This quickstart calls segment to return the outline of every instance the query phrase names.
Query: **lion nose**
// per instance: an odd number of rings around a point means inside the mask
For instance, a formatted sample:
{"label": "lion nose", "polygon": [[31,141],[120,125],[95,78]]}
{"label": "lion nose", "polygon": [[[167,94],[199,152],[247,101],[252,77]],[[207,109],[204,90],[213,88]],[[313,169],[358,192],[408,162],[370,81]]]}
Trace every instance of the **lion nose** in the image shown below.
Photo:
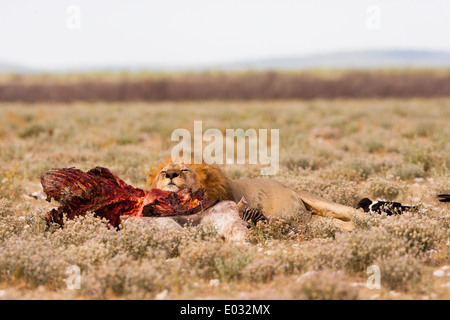
{"label": "lion nose", "polygon": [[169,172],[171,173],[166,173],[165,177],[171,179],[175,178],[179,176],[179,174],[175,172]]}

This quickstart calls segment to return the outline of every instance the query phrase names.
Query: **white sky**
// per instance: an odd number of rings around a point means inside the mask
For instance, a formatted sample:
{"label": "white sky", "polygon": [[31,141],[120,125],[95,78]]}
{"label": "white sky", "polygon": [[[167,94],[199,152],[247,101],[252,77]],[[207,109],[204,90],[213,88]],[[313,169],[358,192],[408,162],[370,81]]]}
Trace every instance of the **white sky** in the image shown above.
{"label": "white sky", "polygon": [[[118,0],[99,1],[67,0],[1,0],[0,5],[0,62],[9,62],[37,68],[83,67],[113,65],[146,65],[179,66],[200,65],[247,60],[343,51],[374,49],[450,50],[450,0],[315,0],[303,1],[273,0],[162,0],[158,1]],[[77,5],[81,11],[81,30],[70,30],[67,26],[68,14],[66,9],[71,5]],[[370,30],[366,25],[369,15],[366,9],[371,5],[379,6],[381,17],[379,30]]]}

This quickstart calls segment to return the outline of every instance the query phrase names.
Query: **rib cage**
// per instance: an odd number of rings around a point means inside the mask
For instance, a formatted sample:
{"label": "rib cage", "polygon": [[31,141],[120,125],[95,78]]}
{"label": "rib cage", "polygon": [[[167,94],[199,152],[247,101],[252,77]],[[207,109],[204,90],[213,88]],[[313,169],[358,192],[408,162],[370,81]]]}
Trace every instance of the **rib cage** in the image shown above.
{"label": "rib cage", "polygon": [[63,218],[65,214],[69,220],[77,216],[84,215],[88,212],[93,212],[98,216],[106,218],[113,226],[118,227],[122,217],[138,216],[155,216],[155,217],[193,214],[207,209],[219,201],[208,200],[203,198],[205,190],[200,189],[193,193],[190,189],[183,189],[177,192],[170,192],[157,189],[147,190],[132,187],[112,173],[108,168],[97,167],[86,172],[73,168],[52,169],[41,176],[41,184],[49,202],[52,198],[61,203],[59,207],[50,211],[46,217],[47,224],[56,223],[63,225]]}

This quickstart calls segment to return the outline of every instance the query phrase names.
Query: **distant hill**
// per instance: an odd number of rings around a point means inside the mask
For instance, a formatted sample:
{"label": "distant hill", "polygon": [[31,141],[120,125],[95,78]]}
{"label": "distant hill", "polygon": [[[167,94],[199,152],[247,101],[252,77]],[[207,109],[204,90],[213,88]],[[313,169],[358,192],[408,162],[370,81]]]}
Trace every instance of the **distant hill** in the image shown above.
{"label": "distant hill", "polygon": [[379,51],[363,51],[345,52],[326,54],[321,54],[306,56],[294,56],[281,58],[246,61],[189,67],[184,66],[139,65],[112,65],[93,67],[80,67],[76,68],[72,67],[48,70],[38,69],[33,69],[14,64],[0,62],[0,73],[24,73],[47,72],[66,73],[89,72],[96,71],[109,72],[127,71],[131,72],[148,71],[153,72],[164,71],[172,72],[217,70],[230,71],[253,70],[296,70],[319,69],[364,69],[387,68],[450,68],[450,52],[406,50],[381,50]]}
{"label": "distant hill", "polygon": [[30,73],[32,70],[28,68],[17,64],[4,62],[0,62],[0,73],[4,74],[9,73]]}
{"label": "distant hill", "polygon": [[362,69],[385,68],[403,68],[408,67],[427,68],[450,67],[450,52],[421,51],[405,50],[391,50],[389,51],[374,51],[346,52],[296,57],[289,57],[274,59],[270,59],[255,61],[248,61],[232,64],[225,64],[217,66],[218,69],[237,69],[266,70],[270,69],[279,70],[298,70],[322,68],[325,69]]}

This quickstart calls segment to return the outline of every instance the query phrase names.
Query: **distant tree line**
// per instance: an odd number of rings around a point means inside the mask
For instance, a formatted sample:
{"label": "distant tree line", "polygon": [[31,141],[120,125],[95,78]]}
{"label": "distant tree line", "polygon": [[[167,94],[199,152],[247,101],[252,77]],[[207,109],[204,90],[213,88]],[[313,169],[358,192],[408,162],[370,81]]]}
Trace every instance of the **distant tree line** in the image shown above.
{"label": "distant tree line", "polygon": [[316,73],[255,72],[238,74],[230,73],[206,73],[140,78],[108,81],[103,78],[88,77],[74,82],[55,80],[48,80],[40,82],[38,76],[34,82],[17,80],[0,82],[0,102],[51,102],[94,101],[161,101],[170,100],[174,101],[191,100],[251,100],[337,98],[380,98],[397,97],[401,98],[424,97],[441,97],[450,96],[450,71],[413,71],[407,70],[389,72],[373,71],[338,71],[335,76],[331,70],[326,76]]}

